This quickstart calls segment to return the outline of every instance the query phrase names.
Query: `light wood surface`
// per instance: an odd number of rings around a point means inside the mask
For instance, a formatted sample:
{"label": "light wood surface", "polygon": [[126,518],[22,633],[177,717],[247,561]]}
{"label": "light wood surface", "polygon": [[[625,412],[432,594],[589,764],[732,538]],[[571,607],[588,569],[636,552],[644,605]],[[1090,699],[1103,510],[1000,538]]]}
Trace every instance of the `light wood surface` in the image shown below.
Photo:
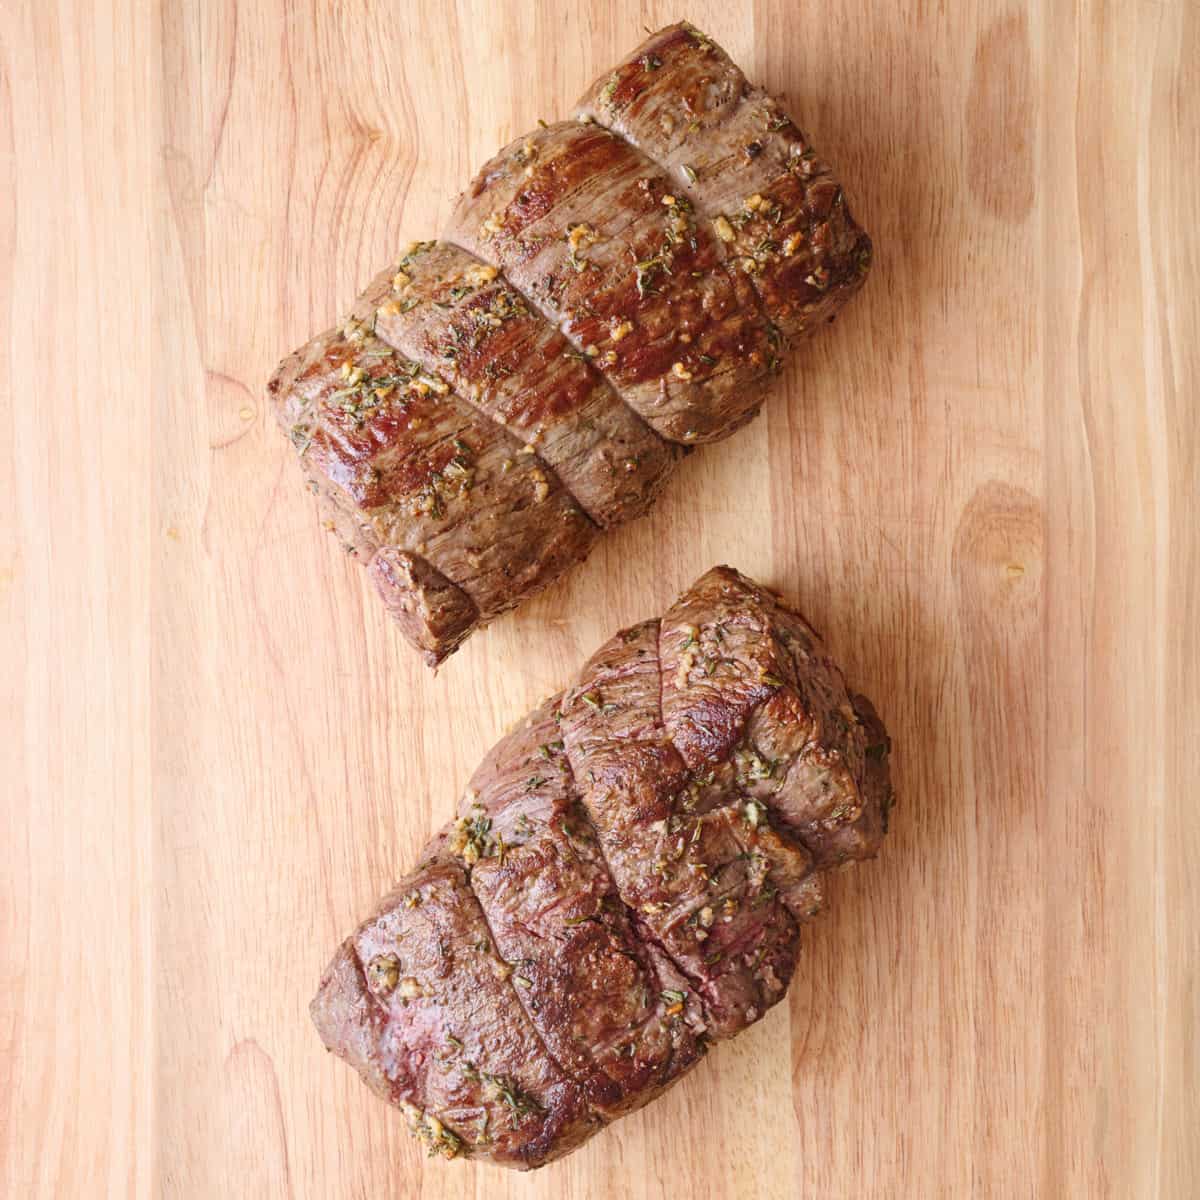
{"label": "light wood surface", "polygon": [[[14,3],[0,8],[0,473],[11,514],[1,527],[0,1193],[6,1196],[455,1197],[1193,1197],[1200,1193],[1200,544],[1195,531],[1200,480],[1200,11],[1194,3],[784,3],[327,3]],[[403,241],[437,232],[472,168],[539,118],[562,115],[587,82],[651,28],[686,14],[717,37],[753,78],[782,93],[841,176],[878,249],[872,279],[841,320],[801,353],[760,421],[688,461],[653,516],[609,538],[569,580],[478,637],[432,678],[389,624],[359,570],[324,533],[261,394],[275,360],[329,321]],[[326,956],[443,820],[482,751],[618,626],[651,614],[718,560],[793,594],[891,725],[900,805],[882,859],[837,879],[787,1000],[663,1099],[560,1164],[529,1177],[423,1159],[399,1119],[321,1048],[304,1011]]]}

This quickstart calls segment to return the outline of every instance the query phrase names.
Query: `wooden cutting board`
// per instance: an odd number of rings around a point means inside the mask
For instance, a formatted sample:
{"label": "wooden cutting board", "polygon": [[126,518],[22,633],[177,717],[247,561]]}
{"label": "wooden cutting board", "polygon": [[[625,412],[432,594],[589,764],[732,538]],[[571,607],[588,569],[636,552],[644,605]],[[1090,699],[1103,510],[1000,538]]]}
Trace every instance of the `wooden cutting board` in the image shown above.
{"label": "wooden cutting board", "polygon": [[[1200,11],[1194,3],[784,3],[433,3],[16,3],[0,14],[0,365],[4,426],[0,465],[11,512],[0,533],[4,802],[0,808],[0,1192],[7,1196],[448,1197],[1191,1197],[1199,1194],[1200,543],[1197,539],[1200,225]],[[261,393],[276,359],[325,325],[405,240],[434,235],[473,168],[540,117],[555,118],[642,33],[685,14],[715,35],[754,79],[781,93],[837,170],[878,249],[872,279],[839,321],[798,354],[762,419],[687,462],[653,516],[608,538],[582,570],[471,643],[434,678],[417,661],[318,518]],[[703,569],[723,560],[794,595],[893,729],[899,810],[881,860],[838,878],[786,1002],[652,1106],[536,1176],[424,1159],[398,1119],[320,1048],[305,1007],[329,952],[444,820],[483,750],[619,625],[656,613]]]}

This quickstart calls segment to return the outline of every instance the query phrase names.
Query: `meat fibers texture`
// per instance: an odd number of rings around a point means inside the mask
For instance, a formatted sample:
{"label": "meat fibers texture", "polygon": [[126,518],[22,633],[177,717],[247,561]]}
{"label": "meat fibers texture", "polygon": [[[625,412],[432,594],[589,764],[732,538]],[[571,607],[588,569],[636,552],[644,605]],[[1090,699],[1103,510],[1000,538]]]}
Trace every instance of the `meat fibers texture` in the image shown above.
{"label": "meat fibers texture", "polygon": [[431,1153],[484,1159],[519,1169],[537,1167],[570,1151],[610,1122],[652,1100],[693,1066],[711,1043],[736,1035],[782,998],[796,968],[800,926],[821,908],[824,871],[878,852],[892,803],[888,735],[868,700],[851,692],[811,626],[774,594],[725,566],[705,573],[663,616],[621,631],[595,653],[569,688],[543,703],[492,749],[469,782],[454,820],[434,837],[417,866],[337,950],[310,1009],[323,1042],[401,1112]]}
{"label": "meat fibers texture", "polygon": [[414,243],[364,290],[347,318],[288,357],[268,383],[272,409],[293,444],[331,532],[361,561],[406,638],[435,666],[470,634],[582,561],[602,531],[646,513],[687,448],[727,437],[755,415],[792,346],[831,318],[861,285],[870,265],[871,242],[852,217],[842,188],[777,100],[751,84],[717,44],[686,22],[658,31],[588,90],[571,118],[513,141],[485,165],[460,198],[441,240]]}

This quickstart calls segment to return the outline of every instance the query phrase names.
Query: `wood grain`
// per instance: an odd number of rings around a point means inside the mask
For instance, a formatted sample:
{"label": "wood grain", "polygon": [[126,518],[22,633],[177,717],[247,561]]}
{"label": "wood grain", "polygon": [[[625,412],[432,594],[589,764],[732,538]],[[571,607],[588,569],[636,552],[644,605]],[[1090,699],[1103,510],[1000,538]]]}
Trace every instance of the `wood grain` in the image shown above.
{"label": "wood grain", "polygon": [[[1200,738],[1200,436],[1200,11],[1186,0],[1099,5],[1041,0],[946,5],[695,1],[688,13],[790,106],[840,173],[878,251],[872,280],[845,315],[799,356],[762,420],[686,463],[654,515],[608,538],[570,579],[476,638],[432,679],[390,626],[359,571],[323,533],[261,395],[274,361],[328,321],[403,241],[437,231],[474,166],[541,117],[555,117],[638,37],[682,14],[662,3],[73,3],[7,4],[0,15],[0,475],[14,506],[0,536],[4,801],[0,815],[0,1194],[15,1196],[502,1197],[1194,1197],[1200,1190]],[[813,929],[789,1000],[654,1105],[534,1177],[423,1160],[398,1119],[320,1048],[304,1010],[326,955],[442,821],[484,749],[618,625],[653,613],[713,562],[726,561],[795,595],[893,729],[900,808],[882,859],[836,880],[829,916]]]}

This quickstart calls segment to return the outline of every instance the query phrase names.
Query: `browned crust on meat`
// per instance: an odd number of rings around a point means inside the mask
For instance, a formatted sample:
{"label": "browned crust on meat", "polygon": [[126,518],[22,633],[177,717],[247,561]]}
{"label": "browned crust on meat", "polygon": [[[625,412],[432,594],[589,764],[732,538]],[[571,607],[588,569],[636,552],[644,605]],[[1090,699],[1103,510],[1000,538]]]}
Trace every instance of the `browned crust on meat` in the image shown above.
{"label": "browned crust on meat", "polygon": [[[502,427],[454,395],[442,377],[401,354],[353,319],[344,329],[328,331],[284,363],[268,387],[278,422],[287,430],[331,529],[348,554],[373,567],[372,576],[405,634],[435,664],[455,649],[465,635],[546,585],[587,554],[599,531],[550,469]],[[427,625],[421,615],[426,613],[441,625]]]}
{"label": "browned crust on meat", "polygon": [[680,23],[652,34],[611,72],[595,82],[577,105],[577,113],[625,137],[661,166],[710,222],[721,222],[731,261],[755,287],[769,316],[786,340],[794,341],[831,319],[862,285],[871,262],[872,243],[852,217],[841,185],[816,155],[810,141],[775,98],[751,84],[718,44],[688,23]]}
{"label": "browned crust on meat", "polygon": [[599,649],[567,691],[544,702],[487,754],[463,795],[456,820],[434,837],[418,866],[334,957],[312,1006],[325,1045],[352,1064],[372,1089],[402,1108],[432,1152],[483,1157],[515,1167],[536,1166],[571,1149],[606,1123],[647,1103],[694,1065],[709,1041],[731,1037],[781,999],[796,967],[800,925],[821,907],[823,870],[877,852],[892,801],[887,734],[867,699],[849,692],[815,632],[773,593],[724,566],[703,575],[662,617],[624,630]]}
{"label": "browned crust on meat", "polygon": [[503,269],[508,279],[586,354],[630,407],[665,439],[689,444],[722,439],[754,415],[762,400],[772,357],[768,325],[752,292],[727,271],[723,246],[658,166],[627,141],[595,125],[563,121],[506,146],[482,169],[455,209],[446,236]]}
{"label": "browned crust on meat", "polygon": [[[578,120],[547,126],[507,146],[480,171],[459,202],[443,243],[418,243],[364,291],[344,328],[320,335],[282,364],[268,388],[280,424],[293,440],[329,527],[349,553],[380,565],[373,571],[402,630],[432,664],[442,660],[470,632],[528,597],[585,557],[598,532],[646,512],[684,446],[724,438],[754,416],[789,344],[831,318],[861,285],[869,267],[872,245],[850,213],[842,187],[777,101],[750,84],[718,45],[685,23],[654,34],[583,97]],[[395,406],[330,403],[345,390],[326,368],[366,371],[382,347],[445,389],[408,421]],[[487,487],[455,490],[454,506],[441,503],[447,475],[465,469],[452,447],[455,422],[489,453],[468,472]]]}
{"label": "browned crust on meat", "polygon": [[668,478],[679,453],[644,424],[578,355],[567,340],[515,292],[498,270],[457,246],[442,242],[421,244],[372,282],[357,301],[353,316],[372,323],[378,337],[449,382],[457,394],[522,442],[524,452],[541,459],[595,523],[607,528],[645,513]]}

